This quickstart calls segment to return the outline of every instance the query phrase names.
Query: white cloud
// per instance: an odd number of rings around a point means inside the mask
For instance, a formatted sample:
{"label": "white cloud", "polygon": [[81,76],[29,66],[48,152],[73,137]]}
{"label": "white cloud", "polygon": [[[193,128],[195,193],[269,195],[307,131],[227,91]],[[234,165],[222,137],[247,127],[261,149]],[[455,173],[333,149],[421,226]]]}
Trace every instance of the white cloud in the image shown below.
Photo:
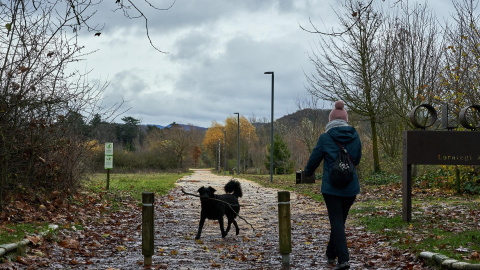
{"label": "white cloud", "polygon": [[[100,37],[95,37],[92,33],[83,36],[81,42],[86,44],[89,50],[99,49],[97,53],[87,57],[87,68],[95,68],[89,77],[107,79],[112,81],[106,92],[106,102],[113,103],[122,97],[129,102],[124,106],[132,108],[125,114],[141,119],[143,123],[164,125],[174,122],[208,127],[214,119],[220,123],[237,111],[248,118],[254,114],[257,118],[270,117],[271,77],[262,73],[269,71],[275,71],[275,119],[295,111],[295,97],[306,94],[304,87],[305,79],[303,71],[309,74],[313,67],[308,60],[309,45],[316,42],[316,36],[300,29],[299,24],[308,28],[310,18],[321,26],[325,23],[328,30],[338,21],[330,6],[336,4],[335,0],[260,1],[254,0],[220,1],[209,1],[177,0],[169,11],[156,11],[145,6],[152,42],[161,50],[170,52],[166,54],[159,53],[149,44],[142,19],[128,20],[119,12],[113,13],[114,6],[110,4],[99,11],[97,20],[106,20],[106,25]],[[167,7],[172,2],[160,1],[161,7]]]}

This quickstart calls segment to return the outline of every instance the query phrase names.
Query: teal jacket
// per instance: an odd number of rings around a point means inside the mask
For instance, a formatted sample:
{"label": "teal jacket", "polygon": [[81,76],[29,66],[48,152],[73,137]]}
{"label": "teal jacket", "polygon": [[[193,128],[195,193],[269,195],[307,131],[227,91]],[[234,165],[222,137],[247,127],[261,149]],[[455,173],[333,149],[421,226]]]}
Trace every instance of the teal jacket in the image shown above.
{"label": "teal jacket", "polygon": [[322,160],[324,161],[323,170],[323,175],[321,188],[321,192],[332,195],[348,197],[349,196],[356,196],[360,191],[360,187],[356,169],[355,171],[353,180],[345,189],[337,189],[330,184],[330,172],[334,162],[338,156],[339,147],[332,138],[332,137],[346,148],[353,161],[354,165],[357,166],[360,162],[362,154],[362,148],[360,139],[358,134],[354,127],[348,126],[340,126],[332,128],[327,132],[330,134],[324,133],[320,136],[316,145],[312,152],[305,168],[305,175],[310,176],[313,174],[320,164]]}

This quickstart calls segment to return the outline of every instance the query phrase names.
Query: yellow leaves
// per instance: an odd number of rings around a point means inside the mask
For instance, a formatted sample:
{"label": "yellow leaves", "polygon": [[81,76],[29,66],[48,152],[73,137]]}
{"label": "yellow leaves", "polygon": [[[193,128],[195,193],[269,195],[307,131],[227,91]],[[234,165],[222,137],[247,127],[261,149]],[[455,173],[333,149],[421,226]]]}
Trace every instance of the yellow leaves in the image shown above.
{"label": "yellow leaves", "polygon": [[171,250],[170,254],[173,255],[177,255],[178,253],[178,251],[174,249],[172,250]]}
{"label": "yellow leaves", "polygon": [[120,252],[122,251],[126,251],[127,250],[125,246],[121,245],[117,246],[116,245],[115,249]]}

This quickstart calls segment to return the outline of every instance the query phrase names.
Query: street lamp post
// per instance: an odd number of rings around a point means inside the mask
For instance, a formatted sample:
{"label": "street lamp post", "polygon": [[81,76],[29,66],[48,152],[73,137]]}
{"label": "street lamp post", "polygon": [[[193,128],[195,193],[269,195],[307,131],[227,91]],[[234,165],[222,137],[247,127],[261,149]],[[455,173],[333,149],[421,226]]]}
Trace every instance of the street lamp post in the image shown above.
{"label": "street lamp post", "polygon": [[238,175],[240,171],[239,170],[239,162],[240,158],[239,143],[240,129],[239,114],[240,113],[236,112],[233,114],[237,114],[237,175]]}
{"label": "street lamp post", "polygon": [[220,152],[221,150],[221,141],[222,140],[218,139],[218,172],[220,172],[221,156]]}
{"label": "street lamp post", "polygon": [[264,72],[264,74],[271,74],[271,80],[272,78],[271,85],[271,148],[270,167],[270,181],[272,184],[273,180],[273,143],[274,145],[273,138],[273,132],[274,110],[274,72],[272,71],[268,71],[270,72]]}
{"label": "street lamp post", "polygon": [[226,130],[223,130],[224,134],[224,146],[225,144],[224,149],[224,175],[226,175],[227,167],[227,161],[226,156],[227,158],[226,152],[227,148],[226,139]]}

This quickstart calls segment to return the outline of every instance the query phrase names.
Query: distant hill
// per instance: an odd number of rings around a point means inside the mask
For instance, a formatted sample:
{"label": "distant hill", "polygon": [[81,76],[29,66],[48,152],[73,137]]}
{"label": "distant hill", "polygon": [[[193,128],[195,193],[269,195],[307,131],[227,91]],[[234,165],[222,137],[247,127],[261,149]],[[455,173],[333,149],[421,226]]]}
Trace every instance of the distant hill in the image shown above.
{"label": "distant hill", "polygon": [[141,125],[141,129],[143,130],[147,130],[150,125],[150,127],[152,126],[161,129],[167,128],[171,128],[173,124],[174,125],[177,125],[182,127],[186,130],[188,130],[191,128],[198,129],[202,131],[206,131],[208,128],[183,124],[179,124],[174,122],[170,124],[165,126],[154,124],[149,124]]}
{"label": "distant hill", "polygon": [[302,119],[306,118],[312,120],[312,121],[317,118],[324,119],[327,123],[330,110],[310,109],[303,109],[291,114],[289,114],[278,119],[276,121],[283,124],[287,126],[294,125],[298,124]]}
{"label": "distant hill", "polygon": [[[328,122],[328,118],[330,111],[331,110],[311,109],[303,109],[291,114],[289,114],[277,119],[276,122],[286,126],[294,126],[298,124],[301,120],[305,118],[309,119],[313,121],[316,118],[320,117],[320,119],[324,119],[326,124],[327,120]],[[270,125],[270,123],[254,123],[252,124],[257,128],[262,127],[266,125]]]}
{"label": "distant hill", "polygon": [[[318,117],[327,121],[330,110],[310,109],[303,109],[291,114],[286,115],[276,120],[278,122],[286,126],[297,125],[303,118],[307,118],[312,120]],[[141,125],[142,130],[146,131],[148,128],[148,126],[152,126],[156,127],[160,129],[169,128],[173,125],[178,125],[183,127],[188,130],[191,127],[199,129],[205,132],[208,128],[204,127],[194,126],[183,124],[179,124],[174,122],[165,126],[154,124],[149,124]],[[264,127],[271,124],[268,122],[266,123],[262,122],[260,123],[251,123],[256,128]]]}

